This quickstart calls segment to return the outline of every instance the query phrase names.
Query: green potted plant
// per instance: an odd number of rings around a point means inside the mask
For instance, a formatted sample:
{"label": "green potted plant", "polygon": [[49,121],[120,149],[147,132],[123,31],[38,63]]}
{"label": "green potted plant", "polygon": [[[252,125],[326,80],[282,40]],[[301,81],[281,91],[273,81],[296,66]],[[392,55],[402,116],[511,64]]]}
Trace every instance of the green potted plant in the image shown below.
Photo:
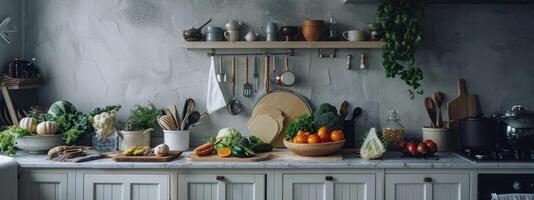
{"label": "green potted plant", "polygon": [[383,39],[386,44],[383,55],[383,64],[387,78],[394,78],[398,76],[409,86],[410,96],[413,100],[415,93],[420,94],[424,93],[420,88],[420,81],[423,80],[423,71],[415,64],[415,51],[417,46],[422,43],[423,37],[423,27],[425,4],[425,0],[382,0],[377,11],[380,25],[383,32]]}
{"label": "green potted plant", "polygon": [[136,105],[130,110],[130,114],[127,120],[123,125],[123,129],[119,131],[119,150],[123,151],[124,150],[131,146],[150,146],[150,134],[154,129],[157,125],[157,118],[160,113],[160,110],[155,108],[154,104],[149,104],[145,106],[140,105]]}

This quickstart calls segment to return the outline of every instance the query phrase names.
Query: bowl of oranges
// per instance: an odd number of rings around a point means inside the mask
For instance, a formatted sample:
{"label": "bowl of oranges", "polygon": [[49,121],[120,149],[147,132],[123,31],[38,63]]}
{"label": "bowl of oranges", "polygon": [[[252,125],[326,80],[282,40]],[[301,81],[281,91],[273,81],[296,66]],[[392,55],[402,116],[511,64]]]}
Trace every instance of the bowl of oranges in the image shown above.
{"label": "bowl of oranges", "polygon": [[303,130],[299,130],[296,135],[292,138],[287,138],[284,140],[284,144],[288,150],[300,155],[307,156],[322,156],[330,154],[336,152],[343,147],[345,141],[343,133],[341,130],[335,130],[331,131],[326,127],[322,127],[317,130],[317,133],[307,132]]}

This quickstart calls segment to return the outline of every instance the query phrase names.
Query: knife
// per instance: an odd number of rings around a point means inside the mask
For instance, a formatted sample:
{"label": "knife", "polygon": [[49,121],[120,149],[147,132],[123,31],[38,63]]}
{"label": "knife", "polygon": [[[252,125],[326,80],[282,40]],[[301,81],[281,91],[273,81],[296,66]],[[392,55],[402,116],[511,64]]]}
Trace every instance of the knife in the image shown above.
{"label": "knife", "polygon": [[256,93],[258,92],[259,84],[259,69],[257,63],[257,58],[258,57],[254,56],[253,66],[254,70],[253,76],[254,82],[253,81],[254,87],[253,85],[254,89],[255,94]]}

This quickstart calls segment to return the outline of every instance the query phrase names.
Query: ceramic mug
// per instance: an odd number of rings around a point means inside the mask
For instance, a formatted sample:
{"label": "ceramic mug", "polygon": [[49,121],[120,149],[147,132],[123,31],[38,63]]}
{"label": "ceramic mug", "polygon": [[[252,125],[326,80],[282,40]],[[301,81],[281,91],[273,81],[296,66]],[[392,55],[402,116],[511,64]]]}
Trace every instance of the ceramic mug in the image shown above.
{"label": "ceramic mug", "polygon": [[272,32],[270,33],[266,33],[266,41],[275,41],[277,40],[277,36],[276,32]]}
{"label": "ceramic mug", "polygon": [[365,32],[360,30],[350,30],[352,31],[347,31],[343,32],[343,37],[349,41],[364,41],[365,39]]}
{"label": "ceramic mug", "polygon": [[262,29],[265,33],[274,33],[278,32],[278,26],[277,24],[273,22],[270,22],[266,24],[264,28],[263,26]]}
{"label": "ceramic mug", "polygon": [[224,31],[224,36],[227,40],[231,42],[238,41],[240,37],[240,32],[238,31],[226,31],[225,33]]}

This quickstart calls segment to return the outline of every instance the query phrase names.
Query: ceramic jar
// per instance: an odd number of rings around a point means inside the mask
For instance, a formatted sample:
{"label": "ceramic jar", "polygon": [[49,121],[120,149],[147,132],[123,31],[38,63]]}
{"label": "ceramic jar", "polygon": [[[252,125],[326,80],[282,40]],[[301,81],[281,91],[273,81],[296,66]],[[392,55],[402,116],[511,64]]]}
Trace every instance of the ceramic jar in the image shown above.
{"label": "ceramic jar", "polygon": [[206,40],[209,41],[222,41],[224,38],[224,30],[221,28],[212,26],[208,26],[207,29]]}
{"label": "ceramic jar", "polygon": [[119,131],[119,150],[122,151],[126,150],[128,147],[135,146],[150,146],[150,138],[151,132],[154,130],[151,128],[144,131],[125,131],[123,130]]}
{"label": "ceramic jar", "polygon": [[275,41],[277,40],[278,26],[277,24],[273,22],[269,22],[263,27],[262,28],[266,35],[266,41]]}
{"label": "ceramic jar", "polygon": [[303,20],[302,27],[302,32],[305,40],[308,41],[319,41],[322,35],[323,29],[323,20],[311,20],[305,19],[307,20]]}
{"label": "ceramic jar", "polygon": [[225,26],[226,30],[226,32],[224,32],[224,36],[227,40],[231,42],[238,41],[240,37],[240,28],[242,24],[242,22],[234,20],[230,20]]}
{"label": "ceramic jar", "polygon": [[234,20],[230,20],[225,26],[226,30],[228,31],[232,31],[232,30],[234,31],[239,30],[242,24],[242,22]]}

